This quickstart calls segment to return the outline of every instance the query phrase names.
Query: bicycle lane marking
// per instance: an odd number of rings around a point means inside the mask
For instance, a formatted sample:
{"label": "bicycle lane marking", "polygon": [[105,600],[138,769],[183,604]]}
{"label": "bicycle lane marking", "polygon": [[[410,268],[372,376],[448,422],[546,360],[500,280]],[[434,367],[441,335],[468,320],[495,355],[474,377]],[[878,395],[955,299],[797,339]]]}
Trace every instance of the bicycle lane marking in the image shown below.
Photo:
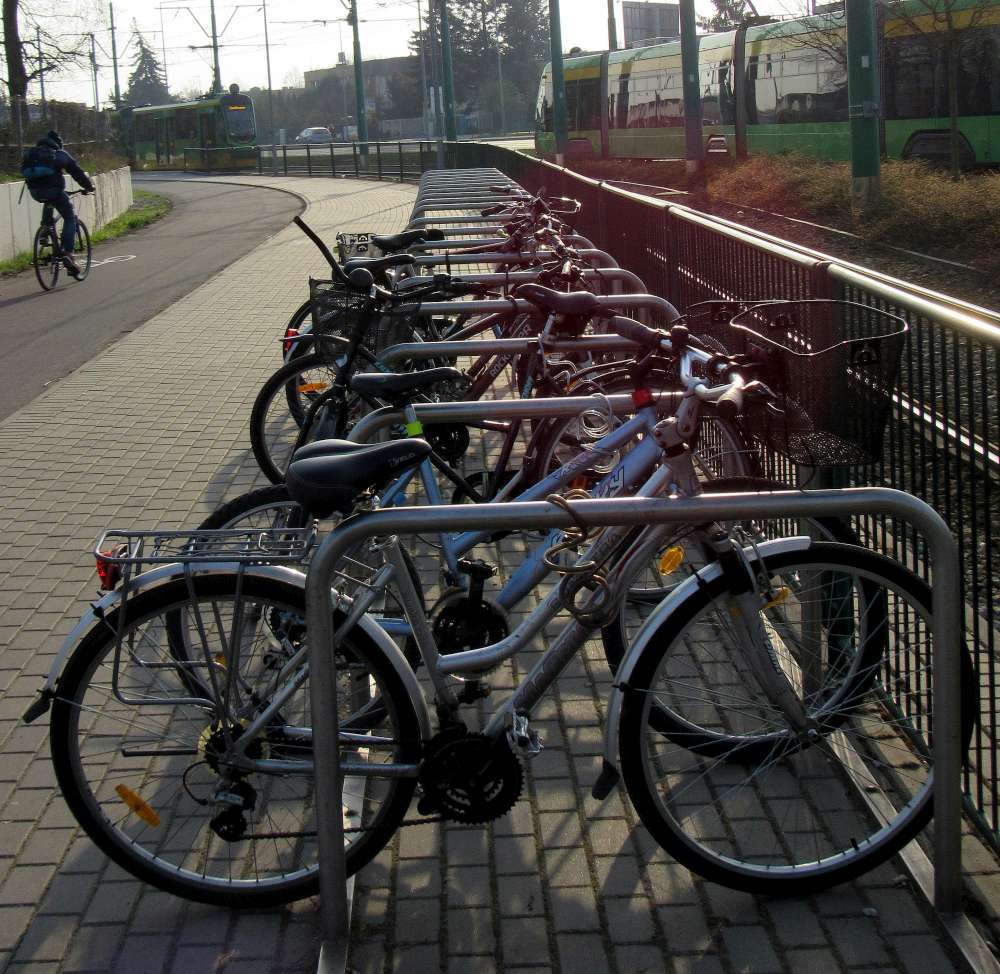
{"label": "bicycle lane marking", "polygon": [[112,263],[130,261],[136,259],[136,255],[117,255],[98,260],[92,260],[90,268],[92,270],[97,267]]}

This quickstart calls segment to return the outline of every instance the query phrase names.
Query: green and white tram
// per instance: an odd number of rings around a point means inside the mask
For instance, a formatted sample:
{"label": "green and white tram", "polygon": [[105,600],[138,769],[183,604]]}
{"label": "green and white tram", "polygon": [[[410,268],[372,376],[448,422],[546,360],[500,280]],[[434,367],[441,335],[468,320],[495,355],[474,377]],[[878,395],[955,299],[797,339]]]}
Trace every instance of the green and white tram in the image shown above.
{"label": "green and white tram", "polygon": [[[762,154],[793,150],[828,159],[850,159],[845,19],[841,12],[740,28],[729,32],[699,36],[699,67],[705,147],[708,152]],[[683,158],[685,147],[680,41],[641,48],[565,59],[565,73],[571,155],[596,157]],[[882,139],[887,157],[948,161],[949,137],[946,38],[921,0],[889,4],[879,22],[883,103]],[[954,0],[951,10],[959,56],[959,127],[963,165],[1000,163],[1000,5],[985,5],[983,0]],[[536,117],[536,148],[543,157],[554,153],[550,64],[545,66],[539,90]]]}

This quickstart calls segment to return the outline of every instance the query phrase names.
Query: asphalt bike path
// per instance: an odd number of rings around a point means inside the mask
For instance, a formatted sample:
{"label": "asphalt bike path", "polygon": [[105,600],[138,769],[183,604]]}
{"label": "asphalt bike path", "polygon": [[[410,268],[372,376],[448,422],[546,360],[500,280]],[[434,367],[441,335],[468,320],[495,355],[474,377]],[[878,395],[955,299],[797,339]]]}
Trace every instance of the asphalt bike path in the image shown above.
{"label": "asphalt bike path", "polygon": [[129,333],[287,225],[302,209],[302,202],[287,192],[176,179],[157,180],[138,178],[134,187],[169,197],[174,207],[168,215],[150,226],[94,247],[92,271],[84,282],[75,282],[63,269],[56,290],[43,293],[32,269],[0,282],[0,419],[34,399],[51,383],[79,367],[124,334]]}

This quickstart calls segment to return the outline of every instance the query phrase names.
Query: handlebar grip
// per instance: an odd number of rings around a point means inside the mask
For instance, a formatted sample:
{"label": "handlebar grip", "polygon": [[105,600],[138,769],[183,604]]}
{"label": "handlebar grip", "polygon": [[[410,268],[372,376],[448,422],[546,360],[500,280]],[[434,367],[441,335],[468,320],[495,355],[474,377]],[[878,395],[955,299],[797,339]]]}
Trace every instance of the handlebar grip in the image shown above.
{"label": "handlebar grip", "polygon": [[654,347],[661,341],[662,335],[658,331],[632,319],[622,316],[617,316],[612,319],[612,326],[618,335],[641,346],[648,347]]}
{"label": "handlebar grip", "polygon": [[729,421],[734,421],[743,413],[744,397],[744,388],[742,384],[734,384],[717,400],[716,408],[720,418]]}
{"label": "handlebar grip", "polygon": [[445,239],[445,234],[440,228],[430,228],[425,231],[424,237],[425,241],[439,241]]}
{"label": "handlebar grip", "polygon": [[507,208],[505,204],[497,204],[481,210],[481,216],[486,217],[497,215],[503,212]]}

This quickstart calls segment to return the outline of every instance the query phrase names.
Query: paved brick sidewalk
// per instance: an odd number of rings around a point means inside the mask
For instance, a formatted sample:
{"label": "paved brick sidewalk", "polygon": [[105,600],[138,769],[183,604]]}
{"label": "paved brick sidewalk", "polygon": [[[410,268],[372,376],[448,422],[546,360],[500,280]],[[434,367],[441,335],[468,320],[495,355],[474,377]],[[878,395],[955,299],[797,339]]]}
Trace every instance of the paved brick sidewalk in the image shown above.
{"label": "paved brick sidewalk", "polygon": [[[294,228],[283,231],[0,424],[0,523],[6,543],[0,556],[0,688],[0,900],[0,970],[68,972],[98,970],[127,974],[301,972],[315,969],[315,903],[244,915],[182,902],[143,886],[109,863],[76,830],[56,789],[47,753],[45,720],[28,729],[19,723],[63,634],[77,621],[95,587],[89,547],[106,525],[190,526],[225,499],[258,482],[245,428],[253,395],[279,360],[275,341],[289,312],[305,297],[305,276],[324,269],[313,246]],[[621,794],[596,803],[587,794],[599,766],[601,710],[607,689],[607,668],[597,645],[568,674],[536,723],[547,747],[528,771],[525,802],[487,830],[426,826],[406,829],[359,878],[352,963],[360,971],[536,972],[749,971],[953,971],[932,918],[926,917],[892,863],[857,883],[802,901],[765,901],[700,882],[652,846]],[[395,229],[405,224],[414,196],[413,188],[363,182],[247,178],[250,182],[292,189],[310,198],[309,221],[327,236],[340,229]],[[517,541],[503,541],[496,558],[510,566],[521,556]],[[500,689],[517,675],[508,668],[493,679]]]}

